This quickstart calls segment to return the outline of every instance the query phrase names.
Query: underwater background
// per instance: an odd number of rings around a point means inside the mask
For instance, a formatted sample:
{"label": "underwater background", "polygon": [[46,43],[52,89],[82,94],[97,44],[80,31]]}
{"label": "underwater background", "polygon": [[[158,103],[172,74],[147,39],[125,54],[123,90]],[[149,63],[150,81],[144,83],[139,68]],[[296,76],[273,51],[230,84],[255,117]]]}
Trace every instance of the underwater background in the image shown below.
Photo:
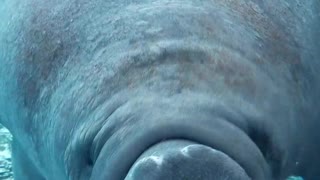
{"label": "underwater background", "polygon": [[13,176],[11,158],[11,143],[12,137],[9,131],[0,124],[0,180],[13,180]]}

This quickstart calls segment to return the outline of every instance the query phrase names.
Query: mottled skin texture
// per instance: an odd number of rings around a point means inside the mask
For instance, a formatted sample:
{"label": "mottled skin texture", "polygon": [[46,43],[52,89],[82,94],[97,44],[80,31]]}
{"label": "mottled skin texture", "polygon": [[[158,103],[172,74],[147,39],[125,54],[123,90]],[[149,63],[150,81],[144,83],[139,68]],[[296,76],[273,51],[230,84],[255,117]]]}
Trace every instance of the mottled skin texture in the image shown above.
{"label": "mottled skin texture", "polygon": [[[14,137],[13,148],[14,171],[16,180],[41,179],[53,180],[58,179],[124,179],[135,161],[151,146],[168,139],[181,139],[193,141],[221,151],[229,156],[231,171],[241,173],[254,179],[283,179],[292,174],[302,176],[308,179],[320,179],[320,155],[319,131],[320,125],[320,80],[319,76],[320,60],[320,30],[319,0],[304,1],[248,0],[231,1],[227,0],[139,0],[119,0],[115,1],[101,0],[20,0],[0,0],[0,118],[0,122],[10,129]],[[171,176],[165,169],[158,175]],[[211,155],[212,159],[223,159],[221,155]],[[195,152],[206,152],[207,148],[201,147]],[[131,170],[140,173],[139,166]],[[160,148],[154,152],[167,153]]]}

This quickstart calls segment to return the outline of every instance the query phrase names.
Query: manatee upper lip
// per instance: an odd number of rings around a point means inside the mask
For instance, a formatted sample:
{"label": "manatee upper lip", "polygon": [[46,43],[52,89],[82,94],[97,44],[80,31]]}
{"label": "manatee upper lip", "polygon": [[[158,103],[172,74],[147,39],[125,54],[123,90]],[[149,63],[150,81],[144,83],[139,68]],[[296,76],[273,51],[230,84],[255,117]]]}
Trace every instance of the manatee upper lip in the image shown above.
{"label": "manatee upper lip", "polygon": [[96,152],[99,152],[95,160],[91,179],[111,179],[116,180],[124,179],[132,166],[142,153],[152,146],[162,141],[172,139],[182,139],[192,141],[209,146],[226,154],[239,163],[252,179],[269,179],[270,175],[268,166],[262,154],[256,145],[247,135],[244,131],[226,119],[217,115],[217,113],[213,116],[207,116],[208,114],[201,112],[189,114],[187,109],[176,111],[178,113],[165,113],[153,106],[137,108],[134,114],[122,115],[131,104],[127,103],[119,108],[108,118],[108,126],[113,126],[113,133],[107,132],[100,134],[100,138],[104,139],[96,148]]}

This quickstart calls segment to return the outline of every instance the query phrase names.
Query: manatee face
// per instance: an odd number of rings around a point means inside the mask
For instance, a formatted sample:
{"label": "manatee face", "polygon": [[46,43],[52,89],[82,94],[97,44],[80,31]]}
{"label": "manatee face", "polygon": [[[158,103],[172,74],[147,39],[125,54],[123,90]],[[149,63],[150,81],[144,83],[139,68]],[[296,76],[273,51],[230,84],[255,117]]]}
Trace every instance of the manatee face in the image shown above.
{"label": "manatee face", "polygon": [[319,51],[320,5],[318,0],[302,1],[274,1],[242,0],[238,1],[216,0],[189,1],[175,0],[112,1],[98,0],[55,0],[47,1],[25,0],[1,0],[0,5],[0,15],[4,20],[0,22],[0,122],[10,129],[14,137],[13,148],[13,158],[15,179],[27,179],[122,180],[148,180],[152,179],[193,180],[229,179],[252,180],[284,179],[291,175],[301,176],[307,179],[317,179],[320,175],[318,169],[320,165],[320,149],[318,128],[320,128],[320,106]]}

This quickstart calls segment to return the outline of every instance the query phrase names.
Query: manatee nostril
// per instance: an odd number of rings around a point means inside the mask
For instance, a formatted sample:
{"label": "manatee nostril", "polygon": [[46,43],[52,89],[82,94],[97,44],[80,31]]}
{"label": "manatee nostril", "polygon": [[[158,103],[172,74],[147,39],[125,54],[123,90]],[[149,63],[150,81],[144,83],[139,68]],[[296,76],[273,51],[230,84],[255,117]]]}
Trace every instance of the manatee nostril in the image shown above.
{"label": "manatee nostril", "polygon": [[169,140],[171,141],[162,142],[150,148],[140,156],[140,158],[134,163],[125,179],[126,180],[158,180],[162,179],[171,180],[200,179],[198,180],[225,179],[247,180],[250,179],[242,167],[227,155],[222,152],[207,146],[184,140]]}

